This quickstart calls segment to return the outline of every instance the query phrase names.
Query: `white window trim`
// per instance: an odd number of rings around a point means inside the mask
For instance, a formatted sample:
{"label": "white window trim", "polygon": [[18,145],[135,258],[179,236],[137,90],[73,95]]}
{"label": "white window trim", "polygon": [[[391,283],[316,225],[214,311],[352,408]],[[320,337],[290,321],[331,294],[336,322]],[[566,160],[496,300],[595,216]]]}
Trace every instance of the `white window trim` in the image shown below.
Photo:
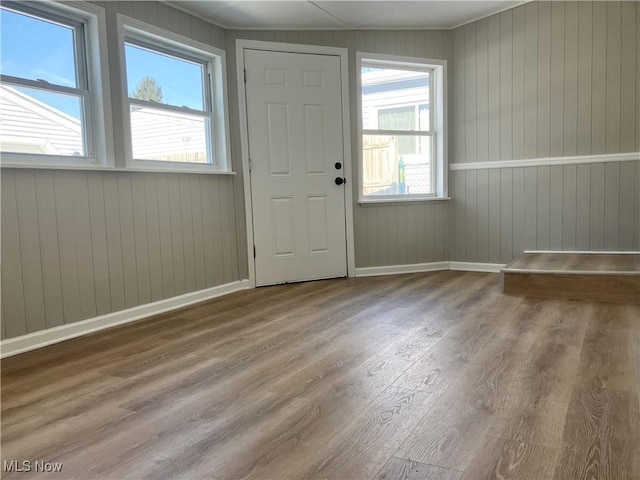
{"label": "white window trim", "polygon": [[[117,14],[118,40],[122,112],[122,136],[124,144],[125,164],[117,166],[143,171],[172,171],[194,173],[232,173],[226,77],[226,51],[217,48],[192,39],[121,14]],[[213,154],[216,164],[204,164],[161,161],[135,160],[132,156],[132,144],[125,50],[125,43],[127,36],[140,39],[164,47],[207,59],[212,65],[213,80],[210,84],[214,127],[212,132],[214,140]]]}
{"label": "white window trim", "polygon": [[[356,52],[357,113],[358,177],[358,203],[365,204],[419,202],[438,200],[448,200],[448,156],[447,133],[447,61],[442,59],[433,59],[381,54],[376,53]],[[363,142],[362,103],[361,87],[362,83],[362,64],[370,61],[382,65],[392,67],[424,69],[431,69],[433,75],[431,88],[435,91],[430,97],[430,115],[432,119],[435,135],[433,144],[434,154],[432,175],[435,180],[435,194],[370,196],[363,195]]]}
{"label": "white window trim", "polygon": [[43,168],[74,167],[83,167],[89,169],[97,167],[108,167],[114,165],[111,95],[108,69],[101,67],[108,65],[106,16],[104,8],[82,1],[69,1],[61,2],[43,1],[35,3],[36,7],[38,3],[50,9],[59,11],[61,15],[68,14],[82,19],[85,23],[84,41],[86,65],[78,67],[86,70],[89,94],[85,112],[86,134],[88,138],[86,148],[92,147],[92,155],[80,157],[40,154],[26,154],[11,152],[2,152],[0,166],[9,168],[14,167],[39,167]]}

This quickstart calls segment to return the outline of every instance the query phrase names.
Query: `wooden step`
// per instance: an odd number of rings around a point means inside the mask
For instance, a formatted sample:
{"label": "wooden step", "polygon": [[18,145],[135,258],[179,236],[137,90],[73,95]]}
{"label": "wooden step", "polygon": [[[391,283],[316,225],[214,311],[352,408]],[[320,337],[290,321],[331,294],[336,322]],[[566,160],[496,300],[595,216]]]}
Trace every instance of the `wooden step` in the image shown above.
{"label": "wooden step", "polygon": [[505,294],[590,300],[620,303],[640,303],[640,252],[526,252],[501,270],[502,290]]}

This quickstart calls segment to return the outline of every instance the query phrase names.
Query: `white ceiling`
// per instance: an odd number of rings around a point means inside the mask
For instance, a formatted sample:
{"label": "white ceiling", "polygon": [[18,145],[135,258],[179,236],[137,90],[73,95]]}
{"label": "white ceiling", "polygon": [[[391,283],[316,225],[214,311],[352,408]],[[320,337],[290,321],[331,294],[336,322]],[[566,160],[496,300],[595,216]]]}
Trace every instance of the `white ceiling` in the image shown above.
{"label": "white ceiling", "polygon": [[174,0],[167,3],[217,25],[230,29],[290,30],[295,29],[449,29],[527,2],[521,0],[513,1],[501,0],[493,1],[423,0],[419,1],[365,0],[336,1],[302,0],[265,0],[259,1],[247,0],[224,1],[220,0]]}

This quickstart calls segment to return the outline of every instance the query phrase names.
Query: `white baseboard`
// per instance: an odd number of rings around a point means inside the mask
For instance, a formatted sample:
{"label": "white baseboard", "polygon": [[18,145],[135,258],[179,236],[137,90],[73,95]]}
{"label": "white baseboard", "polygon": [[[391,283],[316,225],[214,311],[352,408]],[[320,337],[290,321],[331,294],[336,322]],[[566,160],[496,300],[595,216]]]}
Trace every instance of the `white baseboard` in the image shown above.
{"label": "white baseboard", "polygon": [[417,264],[398,265],[356,268],[355,271],[356,277],[362,277],[411,273],[438,271],[449,270],[449,262],[445,261],[440,262],[424,263]]}
{"label": "white baseboard", "polygon": [[414,273],[451,270],[456,271],[482,272],[491,273],[499,273],[505,265],[503,264],[464,262],[453,262],[444,261],[440,262],[424,263],[419,264],[399,265],[360,268],[356,268],[356,277],[360,277]]}
{"label": "white baseboard", "polygon": [[526,250],[522,253],[527,254],[604,254],[613,255],[611,254],[620,255],[639,255],[640,251],[575,251],[547,250]]}
{"label": "white baseboard", "polygon": [[455,271],[483,272],[490,273],[500,273],[501,269],[505,267],[505,264],[484,263],[468,262],[460,262],[451,261],[449,264],[449,269]]}
{"label": "white baseboard", "polygon": [[0,342],[0,359],[80,336],[89,334],[115,326],[131,322],[207,300],[249,288],[249,280],[242,280],[218,286],[181,295],[167,299],[111,313],[66,325],[59,326],[18,337],[4,340]]}

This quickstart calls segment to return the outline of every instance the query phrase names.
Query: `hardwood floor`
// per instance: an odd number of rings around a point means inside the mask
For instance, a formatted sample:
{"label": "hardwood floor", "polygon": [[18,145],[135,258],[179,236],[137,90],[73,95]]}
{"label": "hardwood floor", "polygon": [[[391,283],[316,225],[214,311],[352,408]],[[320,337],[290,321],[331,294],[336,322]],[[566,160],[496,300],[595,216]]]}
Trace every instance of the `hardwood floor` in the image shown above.
{"label": "hardwood floor", "polygon": [[[640,306],[502,295],[498,274],[442,272],[396,276],[329,280],[244,291],[198,305],[2,360],[2,461],[31,461],[32,472],[3,472],[3,478],[295,479],[593,479],[640,479]],[[35,461],[62,462],[61,473],[34,472]]]}

